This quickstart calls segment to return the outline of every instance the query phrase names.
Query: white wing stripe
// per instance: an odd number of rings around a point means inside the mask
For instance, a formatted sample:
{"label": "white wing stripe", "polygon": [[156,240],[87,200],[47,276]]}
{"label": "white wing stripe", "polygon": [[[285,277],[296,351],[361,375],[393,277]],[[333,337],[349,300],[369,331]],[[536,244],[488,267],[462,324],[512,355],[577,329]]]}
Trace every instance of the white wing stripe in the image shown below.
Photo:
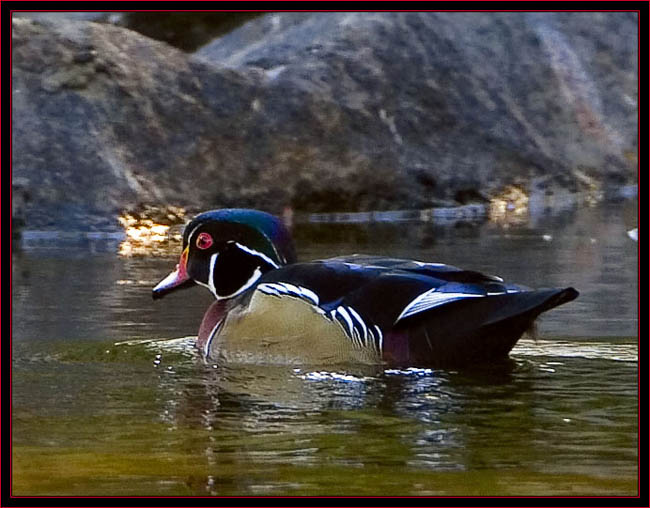
{"label": "white wing stripe", "polygon": [[317,294],[306,288],[287,283],[264,283],[257,286],[259,290],[266,294],[272,294],[277,296],[286,295],[307,299],[311,303],[317,307],[319,303],[319,298]]}
{"label": "white wing stripe", "polygon": [[292,284],[284,282],[280,283],[285,287],[288,292],[292,292],[298,294],[298,295],[301,293],[300,288]]}
{"label": "white wing stripe", "polygon": [[353,324],[351,318],[349,314],[345,309],[344,307],[340,306],[335,310],[337,310],[339,314],[343,317],[347,324],[349,328],[349,335],[352,339],[354,336],[353,328]]}
{"label": "white wing stripe", "polygon": [[281,293],[286,293],[285,287],[279,284],[271,283],[264,283],[257,286],[260,288],[265,287],[272,289]]}
{"label": "white wing stripe", "polygon": [[376,329],[378,336],[378,340],[379,352],[381,353],[383,350],[383,335],[380,328],[376,325],[374,325],[375,330]]}
{"label": "white wing stripe", "polygon": [[276,296],[281,296],[281,293],[276,290],[275,289],[263,284],[258,286],[258,289],[264,293]]}
{"label": "white wing stripe", "polygon": [[373,330],[368,330],[368,334],[370,341],[369,339],[369,344],[375,349],[377,349],[378,345],[377,345],[375,337],[372,331]]}
{"label": "white wing stripe", "polygon": [[300,291],[302,295],[311,300],[316,305],[320,304],[319,303],[319,298],[317,294],[310,290],[306,288],[302,287],[300,287]]}
{"label": "white wing stripe", "polygon": [[355,342],[361,347],[365,346],[364,345],[360,335],[359,330],[355,327],[354,326],[353,333]]}
{"label": "white wing stripe", "polygon": [[365,323],[359,314],[351,307],[347,307],[350,312],[355,319],[360,323],[363,330],[363,339],[366,344],[367,342],[368,336],[368,332],[367,327]]}
{"label": "white wing stripe", "polygon": [[471,293],[444,293],[433,289],[421,294],[409,303],[403,310],[396,322],[404,318],[453,301],[468,298],[483,297],[486,295]]}

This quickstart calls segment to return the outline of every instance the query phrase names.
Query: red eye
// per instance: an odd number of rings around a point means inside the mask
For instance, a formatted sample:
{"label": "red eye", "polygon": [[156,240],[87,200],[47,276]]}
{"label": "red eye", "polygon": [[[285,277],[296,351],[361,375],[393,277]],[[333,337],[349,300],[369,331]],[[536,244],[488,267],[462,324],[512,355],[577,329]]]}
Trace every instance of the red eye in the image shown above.
{"label": "red eye", "polygon": [[213,240],[210,234],[203,232],[198,235],[196,242],[196,246],[200,249],[206,249],[210,247],[213,243]]}

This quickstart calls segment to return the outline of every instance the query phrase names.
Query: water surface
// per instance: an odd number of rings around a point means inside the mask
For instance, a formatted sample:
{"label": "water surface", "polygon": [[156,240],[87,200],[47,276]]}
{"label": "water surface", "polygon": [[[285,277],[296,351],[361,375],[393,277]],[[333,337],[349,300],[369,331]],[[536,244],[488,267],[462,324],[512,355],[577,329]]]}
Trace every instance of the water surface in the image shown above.
{"label": "water surface", "polygon": [[175,258],[119,258],[116,245],[99,243],[84,248],[52,247],[23,250],[13,256],[12,411],[13,495],[635,495],[637,491],[637,334],[638,324],[637,245],[625,233],[636,225],[636,203],[627,203],[584,209],[506,229],[492,224],[446,228],[417,223],[361,225],[299,225],[294,231],[302,260],[356,252],[375,253],[448,263],[484,271],[530,286],[574,286],[582,292],[578,300],[545,314],[539,323],[537,340],[522,340],[512,352],[511,361],[501,365],[479,365],[469,371],[331,366],[205,365],[191,346],[202,315],[212,298],[201,288],[179,292],[154,303],[150,288],[174,266]]}

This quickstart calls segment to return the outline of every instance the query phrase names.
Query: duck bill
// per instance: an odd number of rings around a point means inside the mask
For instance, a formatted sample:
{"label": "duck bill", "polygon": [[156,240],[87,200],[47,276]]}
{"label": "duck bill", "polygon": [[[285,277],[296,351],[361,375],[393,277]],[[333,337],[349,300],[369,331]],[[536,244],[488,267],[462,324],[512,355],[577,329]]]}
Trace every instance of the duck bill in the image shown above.
{"label": "duck bill", "polygon": [[194,285],[194,281],[189,276],[187,272],[187,262],[189,247],[186,247],[182,254],[179,263],[175,266],[177,268],[155,286],[152,291],[152,295],[153,299],[158,299],[175,290],[190,287]]}

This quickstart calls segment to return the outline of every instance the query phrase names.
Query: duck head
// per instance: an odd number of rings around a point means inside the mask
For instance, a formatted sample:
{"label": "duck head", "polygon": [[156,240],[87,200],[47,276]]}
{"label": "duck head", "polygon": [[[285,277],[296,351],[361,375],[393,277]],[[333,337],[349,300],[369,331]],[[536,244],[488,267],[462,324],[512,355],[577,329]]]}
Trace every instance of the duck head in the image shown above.
{"label": "duck head", "polygon": [[290,233],[278,218],[264,212],[245,209],[221,209],[202,213],[195,217],[186,227],[183,235],[182,254],[176,268],[153,288],[153,298],[158,299],[175,290],[190,287],[196,284],[207,287],[217,300],[225,300],[237,296],[253,285],[262,274],[287,264],[295,262],[295,253]]}

